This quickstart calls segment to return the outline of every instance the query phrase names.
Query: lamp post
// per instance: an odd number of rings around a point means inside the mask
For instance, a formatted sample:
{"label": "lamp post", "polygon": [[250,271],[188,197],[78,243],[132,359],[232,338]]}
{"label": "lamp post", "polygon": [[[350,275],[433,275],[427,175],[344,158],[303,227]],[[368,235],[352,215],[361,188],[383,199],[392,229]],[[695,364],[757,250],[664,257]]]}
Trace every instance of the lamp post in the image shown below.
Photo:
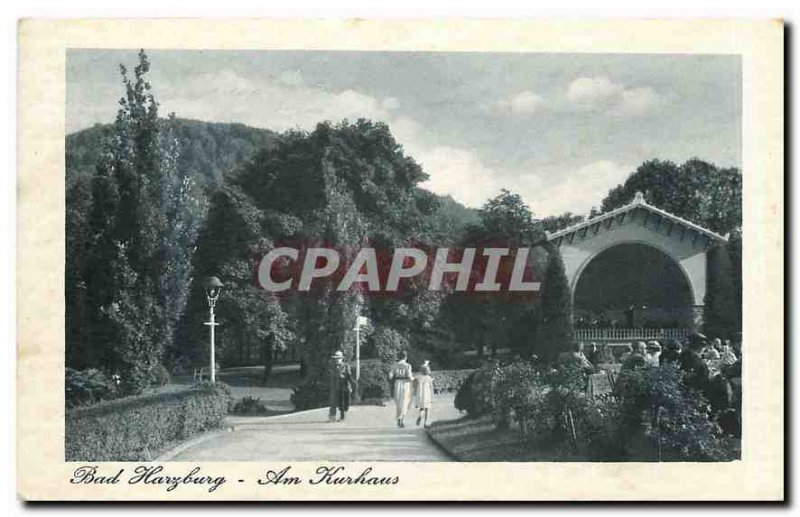
{"label": "lamp post", "polygon": [[358,382],[360,378],[360,328],[363,326],[368,324],[368,320],[366,317],[357,315],[355,328],[356,340],[355,354],[356,362],[356,382]]}
{"label": "lamp post", "polygon": [[215,382],[215,326],[219,325],[215,320],[214,308],[223,286],[222,282],[216,276],[211,276],[206,279],[204,283],[204,289],[209,307],[209,321],[203,324],[210,326],[210,378],[212,383]]}

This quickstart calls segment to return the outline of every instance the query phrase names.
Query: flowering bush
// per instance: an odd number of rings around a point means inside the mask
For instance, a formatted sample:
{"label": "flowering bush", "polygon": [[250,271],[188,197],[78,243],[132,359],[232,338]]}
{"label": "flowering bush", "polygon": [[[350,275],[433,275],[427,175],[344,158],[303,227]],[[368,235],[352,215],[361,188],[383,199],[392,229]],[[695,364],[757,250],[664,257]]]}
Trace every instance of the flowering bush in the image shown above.
{"label": "flowering bush", "polygon": [[79,406],[93,404],[105,400],[116,398],[118,395],[118,391],[116,383],[113,379],[109,379],[102,371],[95,369],[77,370],[67,367],[65,370],[65,397],[66,407],[70,408]]}
{"label": "flowering bush", "polygon": [[491,396],[491,380],[500,368],[500,363],[496,361],[488,361],[467,377],[457,392],[454,402],[456,409],[467,412],[468,416],[475,417],[490,413],[493,410]]}
{"label": "flowering bush", "polygon": [[736,440],[725,436],[719,426],[712,418],[710,405],[702,394],[686,385],[681,371],[675,365],[666,364],[658,368],[622,372],[617,382],[618,396],[621,402],[620,423],[623,436],[631,436],[648,428],[650,436],[661,460],[668,461],[729,461],[736,456]]}
{"label": "flowering bush", "polygon": [[532,364],[527,362],[516,362],[493,369],[490,384],[490,403],[494,422],[500,427],[508,427],[513,414],[523,435],[527,433],[530,418],[534,415],[534,409],[539,404],[544,394],[544,388],[540,374]]}

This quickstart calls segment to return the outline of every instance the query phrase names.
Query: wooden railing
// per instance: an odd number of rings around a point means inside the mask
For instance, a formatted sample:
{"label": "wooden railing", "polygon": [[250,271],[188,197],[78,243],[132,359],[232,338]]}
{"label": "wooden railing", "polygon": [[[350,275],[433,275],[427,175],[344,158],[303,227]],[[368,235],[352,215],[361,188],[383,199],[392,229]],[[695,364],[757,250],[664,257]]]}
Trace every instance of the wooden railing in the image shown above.
{"label": "wooden railing", "polygon": [[573,339],[577,341],[625,341],[648,340],[659,340],[672,339],[681,340],[689,334],[690,330],[682,328],[668,328],[664,329],[654,328],[586,328],[573,330]]}

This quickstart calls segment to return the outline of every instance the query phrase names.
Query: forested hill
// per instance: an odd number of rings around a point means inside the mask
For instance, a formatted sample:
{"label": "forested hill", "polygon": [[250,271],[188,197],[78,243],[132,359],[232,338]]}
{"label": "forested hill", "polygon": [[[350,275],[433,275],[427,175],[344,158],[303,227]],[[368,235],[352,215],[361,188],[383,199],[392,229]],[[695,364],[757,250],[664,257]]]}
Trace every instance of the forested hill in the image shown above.
{"label": "forested hill", "polygon": [[[178,169],[194,178],[201,186],[217,186],[224,176],[259,150],[275,142],[277,134],[269,130],[250,127],[239,123],[215,123],[184,119],[174,119],[174,130],[179,142],[180,156]],[[113,125],[109,124],[98,125],[66,136],[66,176],[91,177],[97,162],[102,153],[102,141],[112,134]]]}
{"label": "forested hill", "polygon": [[[260,150],[275,143],[279,135],[273,131],[251,127],[240,123],[218,123],[176,118],[174,122],[174,130],[179,142],[179,170],[193,178],[204,187],[217,187],[222,179]],[[90,128],[67,135],[65,152],[68,193],[73,206],[85,203],[89,199],[79,200],[74,197],[89,197],[88,182],[102,153],[102,142],[112,134],[113,124],[98,124]],[[479,218],[477,211],[462,205],[449,196],[437,196],[441,199],[439,224],[455,230],[478,222]]]}

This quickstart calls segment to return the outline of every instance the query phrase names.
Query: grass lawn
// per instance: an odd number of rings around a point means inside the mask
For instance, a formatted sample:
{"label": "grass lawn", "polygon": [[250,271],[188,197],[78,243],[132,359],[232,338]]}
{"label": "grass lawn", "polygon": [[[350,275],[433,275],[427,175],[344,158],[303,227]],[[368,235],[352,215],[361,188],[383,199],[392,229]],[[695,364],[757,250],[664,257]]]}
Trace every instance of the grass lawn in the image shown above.
{"label": "grass lawn", "polygon": [[[257,387],[290,389],[300,383],[299,364],[290,364],[286,365],[277,365],[273,367],[272,372],[266,383],[262,386],[263,366],[253,366],[228,368],[220,370],[217,374],[217,380],[225,383],[232,387]],[[172,384],[193,384],[194,381],[191,374],[173,375]]]}
{"label": "grass lawn", "polygon": [[496,429],[489,416],[478,418],[465,417],[457,420],[435,422],[428,431],[431,438],[458,461],[473,462],[532,462],[563,461],[586,461],[579,458],[564,457],[563,452],[550,450],[521,442],[518,429]]}
{"label": "grass lawn", "polygon": [[[217,375],[218,381],[228,384],[231,388],[233,398],[238,401],[245,397],[259,398],[269,412],[260,416],[269,416],[291,412],[295,409],[290,400],[291,388],[300,383],[299,364],[290,364],[288,365],[276,365],[265,385],[262,385],[263,366],[229,368],[219,371]],[[191,375],[174,375],[171,380],[171,384],[158,388],[159,392],[171,391],[185,389],[195,383]]]}

